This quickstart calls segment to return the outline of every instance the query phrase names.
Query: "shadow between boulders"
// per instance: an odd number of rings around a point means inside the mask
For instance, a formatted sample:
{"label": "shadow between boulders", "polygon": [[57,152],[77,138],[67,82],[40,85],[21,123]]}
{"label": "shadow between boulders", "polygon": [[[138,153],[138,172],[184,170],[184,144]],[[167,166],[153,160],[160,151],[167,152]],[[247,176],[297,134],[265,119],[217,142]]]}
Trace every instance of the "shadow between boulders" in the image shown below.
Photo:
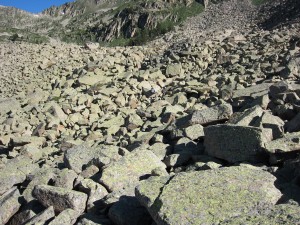
{"label": "shadow between boulders", "polygon": [[282,196],[277,203],[278,204],[292,203],[293,204],[295,203],[300,205],[300,157],[298,156],[299,157],[289,159],[283,163],[281,168],[277,170],[274,174],[275,175],[277,179],[275,182],[275,186],[282,192]]}

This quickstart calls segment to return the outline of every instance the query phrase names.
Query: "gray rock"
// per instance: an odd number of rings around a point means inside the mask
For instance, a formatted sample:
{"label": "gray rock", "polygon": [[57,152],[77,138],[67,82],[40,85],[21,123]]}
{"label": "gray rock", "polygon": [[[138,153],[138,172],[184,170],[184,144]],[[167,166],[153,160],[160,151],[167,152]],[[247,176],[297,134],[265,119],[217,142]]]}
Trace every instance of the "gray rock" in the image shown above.
{"label": "gray rock", "polygon": [[166,75],[171,77],[181,75],[183,71],[181,64],[176,64],[172,65],[168,65],[166,69]]}
{"label": "gray rock", "polygon": [[79,190],[87,194],[88,196],[87,207],[87,211],[89,212],[93,212],[97,213],[99,210],[100,212],[101,204],[98,202],[102,199],[108,194],[107,190],[101,185],[97,183],[90,179],[83,179],[77,186],[78,190]]}
{"label": "gray rock", "polygon": [[50,222],[49,225],[71,225],[75,224],[76,221],[80,214],[76,211],[72,209],[67,209],[63,211]]}
{"label": "gray rock", "polygon": [[227,161],[232,163],[245,161],[252,162],[260,162],[264,161],[265,152],[263,149],[266,141],[261,128],[243,126],[231,125],[215,125],[204,128],[205,136],[204,144],[205,146],[205,151],[211,156],[226,160]]}
{"label": "gray rock", "polygon": [[255,98],[256,97],[262,96],[268,94],[269,91],[269,87],[273,84],[269,83],[261,83],[263,84],[259,84],[243,89],[239,89],[235,91],[234,90],[233,97],[231,98],[235,99],[236,98],[253,97]]}
{"label": "gray rock", "polygon": [[112,222],[117,225],[151,225],[152,223],[152,219],[148,212],[146,208],[141,205],[138,200],[134,197],[132,197],[122,196],[119,201],[114,204],[113,205],[110,209],[108,215]]}
{"label": "gray rock", "polygon": [[271,114],[267,112],[265,112],[253,125],[253,126],[260,127],[266,129],[268,129],[272,131],[272,139],[276,139],[282,137],[284,132],[284,121],[283,121],[278,117]]}
{"label": "gray rock", "polygon": [[218,224],[227,219],[248,213],[256,213],[274,206],[281,196],[280,192],[274,185],[276,178],[269,173],[259,169],[244,167],[230,167],[219,169],[184,173],[180,173],[171,178],[167,177],[154,177],[142,182],[136,189],[136,195],[142,205],[146,207],[154,220],[158,225],[167,224]]}
{"label": "gray rock", "polygon": [[0,115],[3,115],[11,111],[15,111],[21,109],[21,105],[20,104],[18,100],[17,102],[17,100],[13,98],[7,99],[1,99],[0,97]]}
{"label": "gray rock", "polygon": [[47,185],[38,185],[34,187],[33,193],[34,197],[43,205],[46,207],[53,206],[55,211],[57,212],[61,212],[68,208],[74,209],[80,213],[83,213],[86,207],[87,197],[85,193],[69,190],[62,188],[49,186]]}
{"label": "gray rock", "polygon": [[41,147],[46,143],[46,139],[44,137],[26,136],[23,136],[19,137],[12,137],[11,140],[10,144],[15,147],[22,146],[29,144],[34,146],[38,146]]}
{"label": "gray rock", "polygon": [[112,161],[116,161],[122,157],[119,153],[119,148],[116,146],[102,146],[95,148],[88,147],[84,145],[79,145],[81,146],[76,146],[66,151],[64,156],[64,160],[66,167],[73,170],[77,173],[81,173],[85,166],[86,167],[87,167],[91,165],[95,165],[99,167],[101,167],[108,164]]}
{"label": "gray rock", "polygon": [[181,152],[183,153],[176,154],[172,154],[166,157],[163,162],[165,163],[167,167],[177,167],[185,165],[191,158],[191,154],[186,152]]}
{"label": "gray rock", "polygon": [[243,126],[253,126],[253,125],[257,119],[258,119],[262,116],[263,112],[262,108],[259,106],[255,106],[251,108],[246,110],[243,112],[238,112],[233,114],[229,120],[228,123]]}
{"label": "gray rock", "polygon": [[53,186],[65,188],[71,190],[73,189],[74,182],[78,175],[72,170],[66,169],[66,168],[59,172],[60,173],[56,176],[55,181],[55,185]]}
{"label": "gray rock", "polygon": [[6,163],[5,167],[0,170],[0,195],[4,193],[8,190],[14,185],[19,184],[25,181],[27,175],[37,171],[39,167],[37,164],[33,164],[31,160],[27,157],[20,156],[18,157],[10,160]]}
{"label": "gray rock", "polygon": [[18,211],[21,206],[20,200],[19,199],[21,195],[20,196],[19,190],[15,187],[8,191],[0,197],[0,224],[6,224],[13,215]]}
{"label": "gray rock", "polygon": [[184,135],[187,137],[192,140],[197,140],[195,139],[203,138],[204,136],[204,131],[203,126],[199,124],[195,124],[195,125],[190,126],[186,128],[184,128]]}
{"label": "gray rock", "polygon": [[55,217],[54,208],[51,206],[47,208],[47,209],[40,213],[35,216],[24,224],[25,225],[32,225],[43,224],[47,224],[51,219]]}
{"label": "gray rock", "polygon": [[118,161],[111,163],[108,167],[103,170],[102,175],[100,179],[100,183],[104,184],[105,188],[106,186],[109,191],[114,191],[122,188],[131,184],[138,183],[140,179],[143,179],[143,177],[151,175],[151,171],[157,167],[165,168],[165,166],[160,160],[153,152],[146,150],[137,150],[126,155]]}
{"label": "gray rock", "polygon": [[265,148],[268,152],[273,153],[282,153],[287,152],[296,151],[300,150],[300,132],[295,132],[297,133],[288,133],[284,135],[284,137],[274,140],[265,144]]}
{"label": "gray rock", "polygon": [[193,112],[193,113],[185,117],[178,119],[176,123],[178,127],[186,127],[197,124],[204,125],[220,122],[227,120],[231,116],[233,112],[232,110],[232,106],[228,104],[224,104],[222,105],[214,106],[210,108],[205,109]]}
{"label": "gray rock", "polygon": [[153,152],[160,160],[162,160],[166,157],[165,156],[171,153],[171,146],[167,144],[161,143],[156,143],[152,145],[147,149]]}

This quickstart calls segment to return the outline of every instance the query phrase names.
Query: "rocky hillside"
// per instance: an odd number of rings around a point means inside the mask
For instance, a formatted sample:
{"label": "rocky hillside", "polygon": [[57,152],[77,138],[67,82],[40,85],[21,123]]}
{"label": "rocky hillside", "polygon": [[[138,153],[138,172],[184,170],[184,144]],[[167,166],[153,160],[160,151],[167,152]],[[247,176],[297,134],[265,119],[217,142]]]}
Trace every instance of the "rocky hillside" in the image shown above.
{"label": "rocky hillside", "polygon": [[[79,0],[56,7],[52,7],[37,15],[26,13],[19,10],[7,7],[0,8],[0,15],[10,17],[5,23],[0,24],[0,29],[4,32],[15,33],[17,34],[22,33],[31,32],[37,35],[44,35],[55,39],[59,39],[66,42],[73,42],[82,44],[88,41],[97,42],[104,44],[114,41],[111,45],[126,45],[141,44],[171,30],[174,26],[179,24],[191,16],[201,13],[204,9],[203,2],[192,0],[187,0],[165,1],[166,0],[154,1],[150,0],[144,1],[138,0],[118,1],[92,0],[88,1]],[[15,38],[13,39],[26,41],[26,38]],[[15,23],[9,23],[10,20]],[[18,30],[21,25],[22,29]],[[12,15],[9,13],[13,11]]]}
{"label": "rocky hillside", "polygon": [[[264,18],[250,0],[229,0],[218,4],[208,4],[205,12],[199,16],[188,19],[183,25],[146,45],[122,47],[104,47],[96,43],[88,43],[83,46],[53,41],[47,44],[35,44],[9,41],[0,43],[0,165],[0,224],[17,225],[21,224],[80,225],[97,224],[110,225],[247,224],[298,224],[300,220],[299,152],[300,148],[300,40],[299,35],[300,25],[296,9],[293,22],[279,21],[280,26],[261,26],[278,11],[269,12]],[[275,7],[279,2],[271,1],[260,10]]]}

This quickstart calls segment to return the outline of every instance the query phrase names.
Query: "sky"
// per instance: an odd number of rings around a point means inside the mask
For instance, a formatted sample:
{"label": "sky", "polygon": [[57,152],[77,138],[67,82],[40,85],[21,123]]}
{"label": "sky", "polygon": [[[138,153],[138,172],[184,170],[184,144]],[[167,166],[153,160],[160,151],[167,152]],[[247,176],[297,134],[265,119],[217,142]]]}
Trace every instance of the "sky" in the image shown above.
{"label": "sky", "polygon": [[55,5],[57,6],[63,4],[67,2],[71,2],[73,0],[0,0],[0,5],[7,6],[11,6],[24,10],[34,13],[38,13],[45,9],[50,7],[51,6]]}

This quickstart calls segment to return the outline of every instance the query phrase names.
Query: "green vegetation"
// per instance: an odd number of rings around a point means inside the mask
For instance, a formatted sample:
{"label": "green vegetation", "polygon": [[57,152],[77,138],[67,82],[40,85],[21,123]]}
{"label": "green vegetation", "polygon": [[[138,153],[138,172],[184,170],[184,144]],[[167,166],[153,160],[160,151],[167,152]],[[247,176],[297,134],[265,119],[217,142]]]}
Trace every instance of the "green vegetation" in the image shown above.
{"label": "green vegetation", "polygon": [[15,41],[13,42],[18,41],[25,42],[37,44],[45,43],[49,42],[49,38],[38,34],[27,31],[14,28],[0,28],[0,32],[6,33],[10,35],[2,36],[1,35],[0,41],[8,41],[6,40]]}

